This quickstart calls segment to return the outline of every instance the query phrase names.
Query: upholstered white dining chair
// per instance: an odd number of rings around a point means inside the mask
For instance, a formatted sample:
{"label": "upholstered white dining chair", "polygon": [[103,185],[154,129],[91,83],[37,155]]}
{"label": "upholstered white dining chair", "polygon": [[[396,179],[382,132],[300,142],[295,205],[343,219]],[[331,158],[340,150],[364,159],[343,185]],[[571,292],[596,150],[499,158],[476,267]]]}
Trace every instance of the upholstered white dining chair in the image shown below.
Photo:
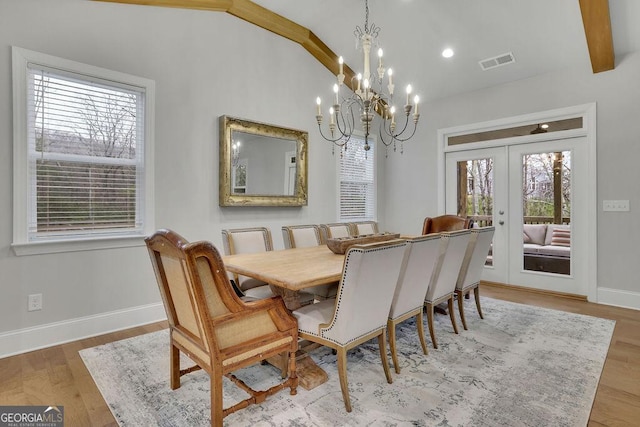
{"label": "upholstered white dining chair", "polygon": [[456,284],[456,294],[460,316],[464,329],[468,330],[464,312],[463,296],[472,290],[474,291],[475,301],[480,319],[484,318],[481,308],[479,289],[479,285],[483,268],[490,250],[495,230],[495,226],[476,228],[472,229],[470,239]]}
{"label": "upholstered white dining chair", "polygon": [[[225,254],[229,255],[264,252],[273,250],[273,245],[271,233],[269,229],[265,227],[252,227],[248,228],[227,229],[222,230],[223,241]],[[241,275],[233,274],[234,280],[240,291],[245,295],[246,299],[251,300],[262,299],[271,297],[275,295],[269,285],[259,280]],[[314,302],[314,295],[306,292],[299,292],[298,297],[301,304],[307,304]]]}
{"label": "upholstered white dining chair", "polygon": [[457,281],[468,245],[471,235],[471,231],[467,228],[466,230],[447,232],[441,233],[440,257],[440,263],[435,269],[424,301],[426,307],[428,324],[433,346],[438,349],[434,328],[434,306],[442,302],[447,301],[449,314],[455,334],[459,334],[455,318],[453,300]]}
{"label": "upholstered white dining chair", "polygon": [[[319,225],[297,225],[295,226],[283,226],[282,231],[285,248],[299,248],[317,246],[321,245],[325,243]],[[305,292],[314,295],[314,300],[323,300],[329,298],[333,298],[337,295],[338,282],[329,284],[317,286],[305,289]]]}
{"label": "upholstered white dining chair", "polygon": [[327,300],[302,307],[292,313],[298,319],[299,337],[334,349],[337,353],[338,372],[343,399],[347,413],[352,411],[347,379],[347,351],[377,336],[383,369],[388,383],[392,382],[386,354],[386,327],[389,310],[402,264],[406,243],[403,239],[372,244],[351,246],[346,253],[343,272],[336,300]]}
{"label": "upholstered white dining chair", "polygon": [[364,235],[375,234],[379,233],[378,229],[378,225],[376,221],[361,221],[357,222],[351,222],[352,230],[352,234],[357,235]]}
{"label": "upholstered white dining chair", "polygon": [[307,247],[322,245],[324,241],[319,225],[293,225],[291,226],[283,226],[282,230],[284,246],[286,248]]}
{"label": "upholstered white dining chair", "polygon": [[420,236],[407,239],[407,244],[403,260],[403,266],[399,275],[387,322],[387,330],[391,353],[396,373],[400,373],[400,367],[398,362],[396,344],[396,325],[415,316],[419,339],[424,355],[428,354],[425,339],[423,312],[424,301],[433,272],[439,264],[441,235],[437,234],[432,234],[427,236]]}
{"label": "upholstered white dining chair", "polygon": [[348,223],[328,223],[326,224],[320,224],[320,228],[323,236],[324,241],[331,238],[341,238],[348,237],[352,235],[352,226]]}
{"label": "upholstered white dining chair", "polygon": [[[252,227],[248,228],[224,229],[222,233],[224,250],[226,255],[231,255],[247,253],[256,253],[269,251],[273,251],[273,245],[271,233],[269,229],[265,227]],[[244,295],[252,299],[259,299],[268,298],[274,295],[268,284],[253,278],[235,274],[233,274],[234,281],[237,286]]]}

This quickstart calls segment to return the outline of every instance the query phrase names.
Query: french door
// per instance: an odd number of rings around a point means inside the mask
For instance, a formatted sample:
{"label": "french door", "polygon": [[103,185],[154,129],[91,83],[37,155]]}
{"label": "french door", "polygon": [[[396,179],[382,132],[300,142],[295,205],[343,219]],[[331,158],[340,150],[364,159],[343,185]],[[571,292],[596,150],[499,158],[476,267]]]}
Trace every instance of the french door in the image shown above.
{"label": "french door", "polygon": [[482,275],[484,280],[579,295],[588,295],[586,269],[578,267],[588,261],[587,242],[588,228],[587,147],[585,136],[564,139],[508,145],[498,147],[447,152],[445,156],[445,211],[449,213],[473,216],[478,225],[495,225],[494,241]]}

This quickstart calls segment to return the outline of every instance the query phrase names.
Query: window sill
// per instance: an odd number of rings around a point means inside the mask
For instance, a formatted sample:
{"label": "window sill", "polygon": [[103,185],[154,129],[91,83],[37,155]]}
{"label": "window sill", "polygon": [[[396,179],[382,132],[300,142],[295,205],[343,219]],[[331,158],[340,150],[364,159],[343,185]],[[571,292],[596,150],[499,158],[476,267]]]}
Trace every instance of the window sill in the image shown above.
{"label": "window sill", "polygon": [[140,235],[136,236],[124,236],[96,237],[89,239],[76,239],[49,241],[14,243],[11,245],[16,256],[24,256],[57,253],[94,250],[111,249],[144,246],[144,236]]}

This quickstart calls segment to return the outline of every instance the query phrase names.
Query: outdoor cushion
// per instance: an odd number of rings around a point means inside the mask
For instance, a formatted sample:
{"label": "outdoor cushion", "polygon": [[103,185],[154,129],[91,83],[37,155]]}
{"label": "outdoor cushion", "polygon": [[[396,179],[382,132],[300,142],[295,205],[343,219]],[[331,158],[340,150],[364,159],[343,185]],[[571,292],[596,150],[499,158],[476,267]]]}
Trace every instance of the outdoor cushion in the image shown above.
{"label": "outdoor cushion", "polygon": [[566,230],[555,228],[552,233],[551,245],[556,246],[563,246],[570,247],[570,230]]}
{"label": "outdoor cushion", "polygon": [[552,238],[554,229],[555,230],[565,230],[570,231],[570,225],[548,224],[547,226],[547,230],[545,239],[543,245],[551,245]]}
{"label": "outdoor cushion", "polygon": [[570,257],[571,248],[562,246],[545,245],[538,248],[537,255],[543,255],[559,257]]}
{"label": "outdoor cushion", "polygon": [[529,238],[524,238],[524,242],[527,243],[543,245],[545,244],[545,238],[547,231],[547,224],[524,224],[523,229],[523,234]]}

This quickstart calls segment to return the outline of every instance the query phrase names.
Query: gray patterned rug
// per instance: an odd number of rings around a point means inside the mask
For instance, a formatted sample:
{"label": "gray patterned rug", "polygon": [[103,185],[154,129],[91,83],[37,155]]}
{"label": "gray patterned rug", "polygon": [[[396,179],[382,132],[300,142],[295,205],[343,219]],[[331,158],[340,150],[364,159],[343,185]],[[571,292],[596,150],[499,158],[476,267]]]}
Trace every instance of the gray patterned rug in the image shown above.
{"label": "gray patterned rug", "polygon": [[[330,381],[310,391],[299,387],[297,396],[290,396],[288,391],[279,392],[262,404],[243,409],[225,418],[225,425],[232,426],[580,426],[586,425],[613,331],[614,321],[483,298],[484,321],[478,318],[472,299],[466,301],[469,330],[454,334],[448,316],[436,315],[436,332],[440,349],[429,348],[429,356],[422,355],[413,321],[406,322],[398,328],[398,347],[402,374],[393,374],[393,384],[387,384],[380,362],[377,341],[372,341],[349,353],[347,369],[353,412],[349,414],[344,409],[336,367],[336,357],[326,348],[315,349],[311,356],[328,374]],[[83,350],[80,354],[120,426],[203,426],[209,424],[209,377],[201,371],[183,377],[181,389],[170,391],[168,334],[165,330]],[[244,370],[238,375],[250,384],[267,387],[280,377],[274,367],[257,365]],[[245,396],[232,385],[225,382],[225,408]]]}

